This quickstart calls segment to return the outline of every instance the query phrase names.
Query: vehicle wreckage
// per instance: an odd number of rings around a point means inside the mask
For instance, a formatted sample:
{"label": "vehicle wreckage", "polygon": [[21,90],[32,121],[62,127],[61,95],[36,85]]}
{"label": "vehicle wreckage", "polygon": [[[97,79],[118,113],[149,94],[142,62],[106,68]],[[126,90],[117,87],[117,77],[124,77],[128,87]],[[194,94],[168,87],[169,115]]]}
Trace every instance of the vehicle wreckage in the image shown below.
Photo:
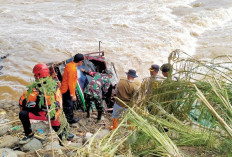
{"label": "vehicle wreckage", "polygon": [[[92,80],[92,76],[88,75],[86,75],[79,69],[83,69],[86,71],[97,72],[102,73],[106,73],[106,70],[110,70],[113,74],[111,80],[111,85],[106,94],[103,103],[104,111],[107,112],[112,112],[113,108],[114,100],[113,96],[115,95],[116,86],[118,82],[118,77],[115,68],[114,64],[112,62],[108,62],[104,56],[104,51],[100,51],[98,52],[94,52],[86,54],[84,54],[85,59],[83,62],[82,66],[78,67],[77,66],[78,77],[78,81],[76,91],[76,95],[77,99],[75,103],[75,107],[76,109],[80,109],[84,112],[86,108],[85,107],[85,101],[83,91],[84,91],[83,87],[86,82],[82,82],[82,80],[86,80],[85,77],[87,78],[87,82],[89,82]],[[56,77],[57,81],[61,82],[65,66],[74,59],[74,55],[73,57],[58,63],[49,63],[47,64],[51,72],[51,76],[52,75]]]}

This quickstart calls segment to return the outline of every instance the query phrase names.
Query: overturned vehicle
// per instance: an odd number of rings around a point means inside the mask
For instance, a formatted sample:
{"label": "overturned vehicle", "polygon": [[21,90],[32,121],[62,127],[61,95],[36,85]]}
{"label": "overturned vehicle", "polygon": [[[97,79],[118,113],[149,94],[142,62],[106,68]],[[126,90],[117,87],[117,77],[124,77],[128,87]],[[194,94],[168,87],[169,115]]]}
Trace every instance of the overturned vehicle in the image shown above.
{"label": "overturned vehicle", "polygon": [[[79,110],[81,109],[84,113],[85,109],[85,100],[83,92],[86,85],[92,80],[92,76],[88,75],[86,75],[79,69],[83,69],[86,71],[97,72],[102,73],[106,73],[106,70],[110,70],[113,74],[111,80],[111,84],[109,89],[105,96],[105,98],[103,102],[103,105],[105,112],[111,112],[113,107],[114,101],[115,89],[118,82],[118,79],[116,71],[113,63],[108,63],[105,58],[104,55],[104,51],[99,51],[101,52],[96,52],[85,54],[84,55],[85,59],[83,62],[82,66],[77,67],[78,77],[78,81],[76,91],[76,95],[77,99],[75,103],[75,108]],[[54,76],[54,72],[56,75],[56,79],[61,82],[65,66],[70,62],[73,61],[74,57],[68,59],[58,63],[49,63],[47,64],[49,67],[52,75]]]}

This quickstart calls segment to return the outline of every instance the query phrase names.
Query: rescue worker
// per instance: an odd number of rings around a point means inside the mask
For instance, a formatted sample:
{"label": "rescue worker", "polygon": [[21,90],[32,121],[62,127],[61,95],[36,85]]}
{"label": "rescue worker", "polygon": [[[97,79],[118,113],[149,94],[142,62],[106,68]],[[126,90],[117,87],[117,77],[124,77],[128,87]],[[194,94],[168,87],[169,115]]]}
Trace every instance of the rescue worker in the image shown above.
{"label": "rescue worker", "polygon": [[[173,104],[168,102],[175,102],[175,99],[178,99],[178,96],[179,92],[178,92],[180,88],[177,81],[179,81],[178,77],[172,75],[173,68],[171,64],[170,63],[166,63],[161,66],[161,69],[163,76],[167,78],[163,82],[162,91],[166,91],[165,95],[164,96],[160,96],[159,99],[160,102],[167,102],[167,103],[164,104],[164,110],[171,114],[176,114],[172,112],[174,112],[176,107],[175,103]],[[165,132],[166,131],[168,130],[164,128]],[[174,91],[176,92],[173,92]]]}
{"label": "rescue worker", "polygon": [[84,55],[79,53],[74,56],[74,60],[66,65],[65,69],[64,70],[63,77],[60,89],[63,96],[63,109],[66,117],[69,124],[72,124],[78,122],[78,118],[74,118],[74,112],[73,114],[74,105],[73,101],[76,101],[76,93],[75,91],[78,79],[77,72],[77,66],[81,66],[84,59]]}
{"label": "rescue worker", "polygon": [[[52,106],[52,102],[56,106],[54,107],[55,113],[52,117],[50,114],[52,128],[57,132],[59,130],[60,126],[59,114],[61,109],[62,109],[62,96],[57,84],[55,80],[54,81],[50,75],[49,69],[47,65],[42,63],[39,63],[35,65],[33,69],[33,73],[35,78],[35,83],[33,83],[25,93],[21,96],[19,101],[20,109],[19,118],[21,121],[24,129],[25,135],[26,136],[22,138],[19,143],[24,144],[30,141],[34,135],[34,133],[31,128],[30,118],[31,119],[47,121],[48,121],[48,113],[46,105],[46,102],[49,108],[53,107]],[[50,83],[46,85],[48,86],[55,91],[51,93],[53,94],[45,93],[43,92],[46,90],[41,90],[41,84],[47,84],[45,83]],[[71,139],[75,136],[73,134],[69,134],[69,139]],[[61,140],[62,140],[62,134],[64,133],[62,133],[58,135]],[[41,98],[45,98],[42,101]]]}
{"label": "rescue worker", "polygon": [[158,75],[158,73],[160,68],[159,65],[155,64],[152,64],[150,68],[148,69],[150,72],[150,76],[152,77],[153,76],[157,78],[157,79],[161,77]]}
{"label": "rescue worker", "polygon": [[[133,96],[138,89],[139,85],[135,83],[134,78],[139,77],[136,75],[136,71],[132,69],[128,69],[130,70],[127,72],[126,71],[127,79],[120,79],[119,83],[118,83],[116,91],[117,91],[116,97],[117,97],[131,107],[132,107],[132,103],[131,105],[130,102]],[[112,114],[113,121],[113,125],[109,128],[112,129],[116,129],[118,126],[118,120],[122,111],[124,111],[126,108],[126,106],[122,103],[120,101],[116,100],[113,109],[113,116]]]}
{"label": "rescue worker", "polygon": [[147,108],[147,103],[148,101],[149,103],[148,98],[149,100],[152,95],[152,91],[153,93],[155,88],[156,90],[160,85],[164,79],[164,78],[159,75],[159,69],[160,69],[159,65],[155,64],[152,64],[150,68],[148,69],[150,73],[150,77],[148,77],[144,78],[142,83],[140,87],[140,90],[137,91],[133,98],[134,103],[136,103],[140,106],[143,106]]}
{"label": "rescue worker", "polygon": [[94,104],[95,105],[98,112],[97,121],[98,123],[101,119],[101,118],[103,110],[103,100],[111,84],[112,73],[110,70],[106,70],[106,74],[100,73],[93,73],[92,71],[90,75],[93,75],[93,79],[89,83],[85,89],[84,91],[85,95],[86,104],[87,110],[87,118],[91,117],[90,116],[90,109],[92,104]]}
{"label": "rescue worker", "polygon": [[154,64],[149,68],[150,74],[149,82],[150,81],[149,87],[156,88],[157,88],[159,83],[164,80],[163,79],[162,77],[158,75],[159,69],[160,67],[158,66],[160,65]]}
{"label": "rescue worker", "polygon": [[[165,64],[163,64],[160,69],[161,69],[162,73],[164,77],[168,78],[170,74],[171,75],[172,73],[172,68],[171,64],[167,63]],[[178,77],[174,76],[170,76],[172,77],[170,78],[174,81],[178,81]]]}

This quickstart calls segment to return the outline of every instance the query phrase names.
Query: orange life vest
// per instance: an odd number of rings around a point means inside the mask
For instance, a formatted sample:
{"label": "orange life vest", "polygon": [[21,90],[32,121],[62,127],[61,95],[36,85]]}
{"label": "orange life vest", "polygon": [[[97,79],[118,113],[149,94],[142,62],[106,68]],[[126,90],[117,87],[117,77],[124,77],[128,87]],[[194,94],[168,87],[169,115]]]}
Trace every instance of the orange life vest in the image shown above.
{"label": "orange life vest", "polygon": [[[44,114],[46,114],[46,105],[41,106],[41,108],[39,108],[37,99],[39,95],[39,91],[37,89],[33,89],[32,93],[30,94],[29,95],[27,99],[26,100],[26,96],[28,92],[29,91],[25,91],[22,96],[21,96],[19,101],[20,111],[24,108],[35,108],[36,111],[37,109],[37,112],[42,111],[44,111]],[[57,90],[54,96],[56,106],[56,110],[55,119],[59,117],[59,113],[62,108],[62,95],[59,88],[57,88]],[[47,104],[49,108],[51,105],[51,96],[49,96],[45,95],[46,99],[45,104],[47,100]]]}

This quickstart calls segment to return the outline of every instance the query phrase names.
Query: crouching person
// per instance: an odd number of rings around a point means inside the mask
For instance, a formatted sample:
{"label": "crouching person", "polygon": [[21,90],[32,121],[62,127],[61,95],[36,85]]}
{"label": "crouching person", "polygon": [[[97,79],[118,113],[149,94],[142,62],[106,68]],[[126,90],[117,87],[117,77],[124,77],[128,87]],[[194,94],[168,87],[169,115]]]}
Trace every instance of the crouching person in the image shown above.
{"label": "crouching person", "polygon": [[[19,101],[20,109],[19,117],[22,123],[24,129],[25,135],[26,136],[22,138],[19,143],[22,144],[28,143],[32,138],[34,135],[34,133],[31,128],[30,119],[48,121],[48,114],[50,115],[51,125],[54,130],[54,131],[58,132],[59,128],[60,130],[60,125],[59,114],[62,108],[62,96],[57,84],[56,81],[54,81],[50,75],[49,69],[47,65],[42,63],[41,63],[34,65],[33,71],[35,79],[35,82],[28,86],[29,89],[21,96]],[[69,134],[67,138],[71,139],[75,136],[73,134]],[[58,135],[61,140],[62,140],[62,135],[65,133],[63,132]],[[47,109],[47,105],[50,110],[49,114],[47,110]]]}

